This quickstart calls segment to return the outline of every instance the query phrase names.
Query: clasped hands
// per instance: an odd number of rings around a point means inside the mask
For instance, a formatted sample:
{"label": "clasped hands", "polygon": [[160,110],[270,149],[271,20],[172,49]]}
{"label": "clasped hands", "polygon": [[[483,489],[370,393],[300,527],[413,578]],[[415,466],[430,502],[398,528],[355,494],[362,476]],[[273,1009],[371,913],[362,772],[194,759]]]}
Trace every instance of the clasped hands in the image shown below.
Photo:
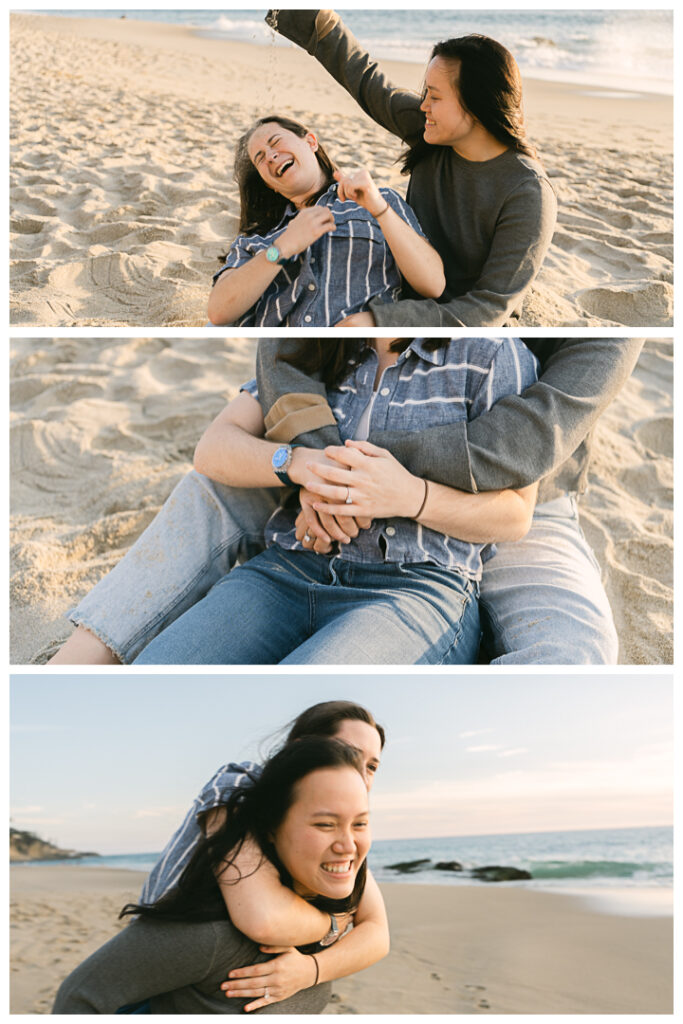
{"label": "clasped hands", "polygon": [[300,490],[301,511],[296,519],[296,536],[304,548],[323,554],[330,552],[333,542],[348,543],[376,519],[415,516],[422,503],[424,488],[423,481],[404,468],[389,451],[365,441],[348,440],[344,446],[331,446],[324,449],[325,461],[307,461],[308,478],[303,483]]}

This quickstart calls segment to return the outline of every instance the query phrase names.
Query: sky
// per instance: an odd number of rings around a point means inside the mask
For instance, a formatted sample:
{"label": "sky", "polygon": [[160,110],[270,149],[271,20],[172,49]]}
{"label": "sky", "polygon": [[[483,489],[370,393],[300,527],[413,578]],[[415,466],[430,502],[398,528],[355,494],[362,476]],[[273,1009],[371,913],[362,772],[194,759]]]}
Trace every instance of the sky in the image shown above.
{"label": "sky", "polygon": [[361,674],[195,675],[15,675],[11,681],[11,825],[36,832],[66,848],[109,854],[160,851],[199,790],[221,764],[231,760],[261,759],[275,741],[274,733],[312,703],[332,699],[354,700],[368,707],[387,731],[387,744],[371,798],[373,837],[389,839],[665,825],[672,823],[672,677],[656,674],[623,675],[446,676]]}

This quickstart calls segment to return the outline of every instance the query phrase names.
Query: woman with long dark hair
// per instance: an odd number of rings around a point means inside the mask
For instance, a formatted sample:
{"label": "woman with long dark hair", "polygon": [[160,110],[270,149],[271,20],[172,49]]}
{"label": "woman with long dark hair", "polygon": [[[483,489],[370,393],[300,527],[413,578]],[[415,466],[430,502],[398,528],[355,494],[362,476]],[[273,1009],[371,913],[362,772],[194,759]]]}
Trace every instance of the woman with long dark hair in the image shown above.
{"label": "woman with long dark hair", "polygon": [[329,402],[346,445],[330,460],[320,450],[276,444],[264,438],[266,427],[255,383],[248,385],[206,431],[195,452],[195,467],[208,477],[235,487],[261,488],[277,481],[287,488],[302,486],[320,500],[342,501],[346,515],[364,517],[372,507],[372,523],[346,544],[322,556],[306,549],[310,540],[296,522],[300,503],[289,492],[266,526],[266,550],[233,570],[143,650],[137,664],[411,663],[446,664],[475,662],[479,646],[478,582],[492,542],[524,536],[532,518],[536,487],[472,496],[470,522],[455,528],[451,515],[450,489],[406,470],[389,452],[366,442],[371,418],[416,434],[436,425],[476,418],[506,394],[519,393],[536,379],[536,362],[524,343],[516,339],[403,340],[377,339],[370,341],[330,341],[319,346],[320,366],[309,365],[310,343],[301,341],[297,355],[312,373],[323,372]]}
{"label": "woman with long dark hair", "polygon": [[443,260],[447,286],[440,297],[423,299],[406,289],[397,303],[370,302],[370,311],[345,319],[348,326],[416,327],[435,326],[499,326],[519,314],[523,298],[541,267],[554,230],[556,211],[555,194],[524,129],[521,76],[513,56],[498,41],[475,34],[439,42],[431,51],[422,97],[393,85],[332,10],[279,10],[269,12],[267,23],[313,55],[375,121],[406,143],[402,168],[410,177],[406,195],[427,237]]}
{"label": "woman with long dark hair", "polygon": [[441,259],[423,235],[411,209],[393,189],[378,189],[365,169],[346,175],[340,173],[313,131],[293,119],[270,114],[260,119],[239,139],[234,165],[240,196],[240,234],[231,246],[220,271],[215,275],[207,313],[212,324],[248,326],[332,326],[353,313],[367,309],[369,301],[391,302],[399,295],[402,277],[421,295],[440,296],[445,284]]}
{"label": "woman with long dark hair", "polygon": [[[60,987],[53,1014],[135,1012],[166,1013],[240,1013],[244,1007],[244,998],[226,998],[222,985],[231,969],[248,963],[267,962],[269,958],[236,929],[229,916],[221,889],[241,886],[243,878],[236,859],[248,838],[259,846],[262,861],[274,865],[284,885],[328,914],[354,914],[362,898],[367,874],[366,858],[370,843],[366,787],[362,775],[362,761],[356,749],[335,738],[305,736],[288,745],[267,762],[251,784],[236,791],[228,801],[222,821],[214,823],[196,847],[177,884],[154,903],[127,904],[121,915],[136,915],[130,924],[72,973]],[[329,986],[320,983],[319,945],[303,950],[310,967],[308,987],[294,999],[270,1003],[267,973],[256,979],[266,1012],[321,1012],[329,996]]]}

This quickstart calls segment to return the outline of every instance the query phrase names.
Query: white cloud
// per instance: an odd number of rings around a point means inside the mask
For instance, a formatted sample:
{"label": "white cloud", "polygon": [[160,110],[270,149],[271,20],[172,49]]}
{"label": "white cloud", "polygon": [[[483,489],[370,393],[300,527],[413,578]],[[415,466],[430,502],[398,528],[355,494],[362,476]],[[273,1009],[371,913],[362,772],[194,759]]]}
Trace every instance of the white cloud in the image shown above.
{"label": "white cloud", "polygon": [[477,753],[492,752],[500,750],[500,745],[479,745],[475,746],[466,747],[465,749],[467,753]]}
{"label": "white cloud", "polygon": [[500,758],[507,757],[518,756],[522,754],[528,753],[528,748],[524,748],[520,747],[507,750],[502,750],[496,755]]}
{"label": "white cloud", "polygon": [[467,739],[472,738],[478,736],[485,735],[491,732],[492,730],[490,727],[485,729],[465,731],[458,734],[458,738],[463,739]]}

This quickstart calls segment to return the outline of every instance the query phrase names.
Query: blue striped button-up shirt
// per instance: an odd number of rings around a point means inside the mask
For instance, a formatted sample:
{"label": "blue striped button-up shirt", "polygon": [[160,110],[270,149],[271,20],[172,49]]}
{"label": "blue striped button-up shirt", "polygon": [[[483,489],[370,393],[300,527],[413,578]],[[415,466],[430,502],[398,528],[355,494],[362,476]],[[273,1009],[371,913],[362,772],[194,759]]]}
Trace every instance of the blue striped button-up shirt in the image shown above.
{"label": "blue striped button-up shirt", "polygon": [[182,823],[170,839],[144,885],[141,894],[141,902],[149,904],[158,900],[176,884],[183,870],[189,862],[202,834],[200,823],[201,817],[212,809],[226,804],[236,790],[252,784],[261,772],[261,766],[253,762],[244,762],[239,764],[229,763],[219,768],[197,797]]}
{"label": "blue striped button-up shirt", "polygon": [[[377,298],[390,303],[398,298],[401,286],[401,277],[378,222],[362,207],[351,201],[339,201],[334,183],[315,205],[329,207],[334,215],[336,228],[316,241],[297,257],[284,263],[280,272],[253,307],[235,322],[234,326],[333,326],[346,316],[367,309],[370,299]],[[290,204],[279,224],[264,235],[240,235],[231,246],[224,266],[214,277],[214,283],[225,270],[240,267],[261,251],[274,244],[298,211]],[[397,192],[382,187],[381,194],[401,218],[419,234],[423,235],[415,214]]]}
{"label": "blue striped button-up shirt", "polygon": [[[370,418],[370,430],[423,431],[431,427],[475,418],[488,410],[503,396],[524,392],[537,378],[537,361],[523,341],[516,339],[492,339],[471,338],[451,340],[442,348],[430,352],[421,339],[414,339],[395,363],[384,370],[377,391],[373,392],[378,360],[373,349],[367,345],[358,361],[349,366],[349,372],[340,385],[327,394],[343,441],[354,438],[364,409],[374,397]],[[484,561],[494,553],[492,546],[464,542],[423,526],[415,520],[396,518],[374,521],[372,526],[338,551],[339,557],[355,562],[431,563],[456,570],[471,579],[480,579]],[[280,508],[273,514],[266,527],[266,542],[290,550],[304,550],[295,535],[296,511]],[[257,398],[256,384],[252,380],[244,388]]]}

